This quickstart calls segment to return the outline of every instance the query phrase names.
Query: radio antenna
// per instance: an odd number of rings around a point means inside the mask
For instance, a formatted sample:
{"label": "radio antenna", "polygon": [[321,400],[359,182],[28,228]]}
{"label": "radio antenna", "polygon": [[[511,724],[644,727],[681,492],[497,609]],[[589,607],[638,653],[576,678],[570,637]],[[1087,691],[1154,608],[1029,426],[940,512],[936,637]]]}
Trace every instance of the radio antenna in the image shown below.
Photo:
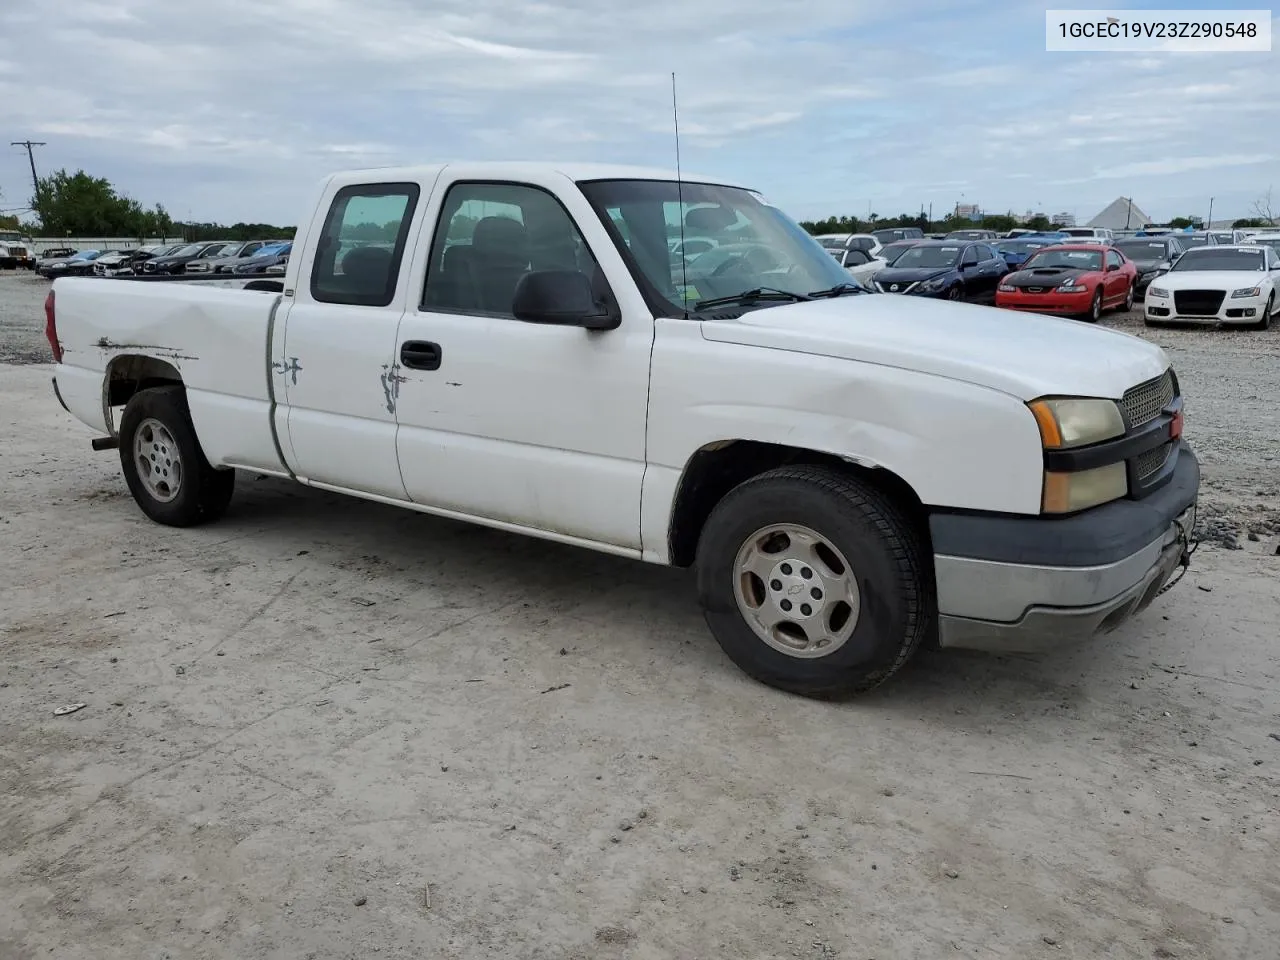
{"label": "radio antenna", "polygon": [[684,248],[685,238],[685,213],[683,203],[677,93],[675,71],[671,73],[673,117],[677,182],[677,191],[680,246],[681,288],[680,293],[681,303],[686,319],[688,319],[688,302],[687,261]]}

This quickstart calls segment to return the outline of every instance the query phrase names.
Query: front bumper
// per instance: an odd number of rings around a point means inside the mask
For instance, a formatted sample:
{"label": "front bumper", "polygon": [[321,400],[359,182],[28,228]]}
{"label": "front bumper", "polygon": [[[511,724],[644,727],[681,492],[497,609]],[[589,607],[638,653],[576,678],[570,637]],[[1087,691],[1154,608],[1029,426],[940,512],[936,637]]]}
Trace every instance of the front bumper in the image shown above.
{"label": "front bumper", "polygon": [[1012,292],[997,291],[996,300],[996,307],[1046,314],[1076,315],[1090,313],[1093,291],[1072,294],[1068,293],[1050,292],[1037,294],[1025,293],[1016,290]]}
{"label": "front bumper", "polygon": [[1144,302],[1144,315],[1149,320],[1157,322],[1194,323],[1212,325],[1255,324],[1261,320],[1266,307],[1266,297],[1231,298],[1227,290],[1218,311],[1211,314],[1191,314],[1178,312],[1174,297],[1155,297],[1148,288]]}
{"label": "front bumper", "polygon": [[1188,565],[1200,478],[1199,463],[1185,442],[1180,445],[1178,463],[1168,484],[1141,500],[1121,500],[1066,518],[934,513],[929,523],[934,542],[940,641],[941,646],[1013,651],[1037,650],[1081,640],[1111,630],[1148,606],[1179,567]]}

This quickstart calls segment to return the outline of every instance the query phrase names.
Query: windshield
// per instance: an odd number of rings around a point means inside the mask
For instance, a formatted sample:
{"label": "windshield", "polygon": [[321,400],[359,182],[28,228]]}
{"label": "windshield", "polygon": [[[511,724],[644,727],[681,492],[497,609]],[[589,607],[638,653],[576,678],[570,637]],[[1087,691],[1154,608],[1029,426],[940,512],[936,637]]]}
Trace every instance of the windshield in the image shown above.
{"label": "windshield", "polygon": [[1166,259],[1167,251],[1165,243],[1158,241],[1120,241],[1113,246],[1131,260],[1157,260]]}
{"label": "windshield", "polygon": [[1250,242],[1252,245],[1269,246],[1280,252],[1280,236],[1274,237],[1253,237]]}
{"label": "windshield", "polygon": [[962,248],[958,245],[932,245],[926,246],[916,245],[907,249],[892,263],[895,268],[911,269],[916,268],[941,268],[953,266],[959,261]]}
{"label": "windshield", "polygon": [[1028,254],[1034,251],[1050,245],[1050,241],[1007,240],[998,242],[994,246],[1001,252],[1007,252],[1017,254]]}
{"label": "windshield", "polygon": [[1102,270],[1102,252],[1067,249],[1065,250],[1043,250],[1030,257],[1024,265],[1024,269],[1047,268],[1062,268],[1092,270]]}
{"label": "windshield", "polygon": [[1233,235],[1229,232],[1215,232],[1210,235],[1219,243],[1222,244],[1229,244],[1233,242]]}
{"label": "windshield", "polygon": [[833,249],[844,250],[847,238],[841,237],[827,237],[820,237],[816,238],[821,245],[826,248]]}
{"label": "windshield", "polygon": [[881,250],[879,256],[885,260],[890,265],[894,264],[902,254],[916,245],[916,241],[901,241],[886,246]]}
{"label": "windshield", "polygon": [[1176,261],[1171,270],[1180,272],[1197,271],[1260,271],[1264,269],[1264,253],[1260,250],[1221,249],[1210,247],[1189,251]]}
{"label": "windshield", "polygon": [[1176,234],[1177,238],[1184,248],[1188,248],[1204,246],[1208,244],[1208,239],[1202,235],[1198,235]]}
{"label": "windshield", "polygon": [[[801,295],[857,283],[817,240],[753,191],[720,185],[667,181],[613,180],[580,182],[580,187],[630,266],[644,278],[647,296],[664,301],[669,316],[683,316],[698,301],[734,296],[762,287]],[[690,261],[674,260],[668,252],[667,237],[683,226],[685,232],[716,241],[717,246]],[[769,306],[776,302],[763,301],[752,306]]]}
{"label": "windshield", "polygon": [[950,232],[945,239],[959,239],[966,240],[981,239],[986,236],[984,231],[976,230],[963,230]]}
{"label": "windshield", "polygon": [[203,249],[203,245],[199,244],[190,244],[179,248],[170,254],[174,256],[195,256]]}
{"label": "windshield", "polygon": [[77,253],[71,259],[88,261],[96,259],[101,255],[101,251],[94,251],[84,251]]}

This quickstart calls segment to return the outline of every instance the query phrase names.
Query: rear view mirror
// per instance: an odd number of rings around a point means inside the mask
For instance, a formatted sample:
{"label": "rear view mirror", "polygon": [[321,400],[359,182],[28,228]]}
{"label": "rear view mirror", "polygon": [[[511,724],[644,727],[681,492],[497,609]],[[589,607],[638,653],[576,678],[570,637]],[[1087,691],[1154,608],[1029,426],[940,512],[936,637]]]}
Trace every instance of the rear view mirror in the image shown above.
{"label": "rear view mirror", "polygon": [[590,280],[583,272],[569,270],[545,270],[524,274],[515,288],[512,308],[515,318],[524,322],[581,327],[592,330],[604,330],[616,328],[620,323],[620,316],[597,303]]}

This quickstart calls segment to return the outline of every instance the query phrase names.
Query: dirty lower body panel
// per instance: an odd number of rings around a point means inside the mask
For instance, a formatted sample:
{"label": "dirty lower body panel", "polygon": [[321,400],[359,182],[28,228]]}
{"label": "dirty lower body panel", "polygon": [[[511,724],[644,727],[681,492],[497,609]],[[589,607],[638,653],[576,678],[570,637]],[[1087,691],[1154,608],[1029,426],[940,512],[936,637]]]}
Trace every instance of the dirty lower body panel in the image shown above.
{"label": "dirty lower body panel", "polygon": [[1034,650],[1083,639],[1113,629],[1150,604],[1173,579],[1176,572],[1189,563],[1200,475],[1195,454],[1183,443],[1171,482],[1141,501],[1123,500],[1073,516],[1058,519],[937,514],[931,518],[939,610],[939,640],[942,646],[1003,650]]}

